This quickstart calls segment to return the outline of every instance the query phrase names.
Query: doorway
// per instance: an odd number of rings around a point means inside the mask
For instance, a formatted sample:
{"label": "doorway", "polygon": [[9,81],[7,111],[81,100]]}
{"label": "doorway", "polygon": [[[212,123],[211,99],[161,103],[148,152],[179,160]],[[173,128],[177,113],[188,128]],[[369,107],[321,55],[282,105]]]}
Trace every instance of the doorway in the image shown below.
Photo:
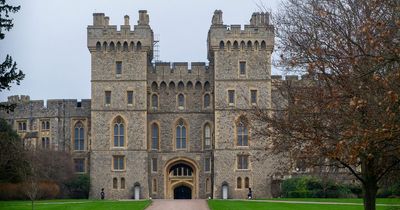
{"label": "doorway", "polygon": [[174,199],[191,199],[192,197],[192,192],[191,188],[190,188],[186,186],[182,185],[183,186],[179,186],[174,189]]}

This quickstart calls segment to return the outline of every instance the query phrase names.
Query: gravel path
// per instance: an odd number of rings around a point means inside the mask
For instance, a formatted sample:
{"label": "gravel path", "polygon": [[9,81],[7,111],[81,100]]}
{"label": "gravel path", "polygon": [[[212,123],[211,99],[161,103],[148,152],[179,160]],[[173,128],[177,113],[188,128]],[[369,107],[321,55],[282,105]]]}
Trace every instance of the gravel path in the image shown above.
{"label": "gravel path", "polygon": [[197,199],[187,200],[162,200],[154,199],[151,205],[145,210],[209,210],[206,200]]}

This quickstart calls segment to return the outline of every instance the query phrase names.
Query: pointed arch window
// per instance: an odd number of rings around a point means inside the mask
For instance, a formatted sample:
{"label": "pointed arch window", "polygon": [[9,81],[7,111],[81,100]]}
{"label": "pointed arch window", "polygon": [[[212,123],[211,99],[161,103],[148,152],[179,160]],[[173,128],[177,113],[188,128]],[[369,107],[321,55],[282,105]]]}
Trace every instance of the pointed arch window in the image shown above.
{"label": "pointed arch window", "polygon": [[211,146],[211,128],[209,124],[207,123],[204,128],[204,143],[205,149],[209,149]]}
{"label": "pointed arch window", "polygon": [[241,189],[242,187],[242,181],[241,177],[238,177],[237,180],[237,189]]}
{"label": "pointed arch window", "polygon": [[85,146],[84,139],[84,127],[82,123],[81,122],[77,122],[74,128],[74,150],[84,150],[84,144]]}
{"label": "pointed arch window", "polygon": [[248,146],[248,129],[246,124],[242,121],[240,121],[237,125],[237,146]]}
{"label": "pointed arch window", "polygon": [[117,178],[113,178],[113,189],[117,189],[118,187],[118,182]]}
{"label": "pointed arch window", "polygon": [[123,189],[125,189],[125,178],[121,178],[120,188]]}
{"label": "pointed arch window", "polygon": [[154,150],[158,150],[159,146],[159,128],[158,124],[154,123],[153,123],[151,127],[151,149]]}
{"label": "pointed arch window", "polygon": [[186,147],[186,128],[184,124],[183,120],[180,120],[176,128],[176,149],[185,149]]}
{"label": "pointed arch window", "polygon": [[244,186],[245,188],[249,188],[250,187],[249,182],[249,178],[247,177],[245,177],[245,182]]}
{"label": "pointed arch window", "polygon": [[124,147],[125,145],[125,128],[124,123],[121,117],[119,117],[115,120],[114,125],[114,147]]}

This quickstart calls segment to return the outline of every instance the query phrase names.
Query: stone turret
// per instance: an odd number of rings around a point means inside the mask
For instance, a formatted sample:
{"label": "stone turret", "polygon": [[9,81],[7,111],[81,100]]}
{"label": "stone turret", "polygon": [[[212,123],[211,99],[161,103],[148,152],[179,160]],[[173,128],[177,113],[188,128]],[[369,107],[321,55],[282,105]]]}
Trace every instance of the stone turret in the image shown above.
{"label": "stone turret", "polygon": [[255,26],[268,26],[269,24],[269,13],[260,12],[257,12],[253,13],[251,18],[250,21],[250,25]]}
{"label": "stone turret", "polygon": [[222,11],[220,10],[215,10],[214,14],[212,18],[212,26],[218,26],[223,25]]}

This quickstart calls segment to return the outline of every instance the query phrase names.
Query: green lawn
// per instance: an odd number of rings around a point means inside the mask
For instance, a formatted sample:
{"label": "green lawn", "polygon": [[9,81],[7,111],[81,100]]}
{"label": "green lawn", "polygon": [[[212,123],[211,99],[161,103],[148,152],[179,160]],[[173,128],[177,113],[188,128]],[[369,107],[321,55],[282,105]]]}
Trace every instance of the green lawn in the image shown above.
{"label": "green lawn", "polygon": [[[268,200],[273,200],[292,201],[303,201],[322,202],[329,202],[348,203],[363,203],[363,200],[361,199],[347,198],[275,198],[273,199],[265,199]],[[378,198],[377,200],[377,204],[400,204],[400,198]]]}
{"label": "green lawn", "polygon": [[[208,203],[211,210],[339,210],[363,210],[363,206],[349,205],[340,205],[334,204],[330,205],[324,204],[303,204],[281,203],[271,203],[259,201],[248,201],[226,200],[209,200]],[[331,199],[327,200],[323,199],[306,199],[308,200],[300,199],[294,199],[292,200],[311,201],[323,201],[330,202],[334,201],[339,202],[347,201],[349,203],[359,203],[363,200],[355,199]],[[400,206],[378,206],[376,210],[400,210]],[[392,200],[387,203],[394,203]],[[396,200],[399,201],[399,199]]]}
{"label": "green lawn", "polygon": [[[146,200],[140,201],[111,201],[89,200],[47,200],[43,201],[39,201],[35,202],[35,210],[126,210],[124,209],[131,210],[142,210],[150,204],[150,201]],[[31,210],[31,205],[30,201],[0,201],[0,210]]]}

